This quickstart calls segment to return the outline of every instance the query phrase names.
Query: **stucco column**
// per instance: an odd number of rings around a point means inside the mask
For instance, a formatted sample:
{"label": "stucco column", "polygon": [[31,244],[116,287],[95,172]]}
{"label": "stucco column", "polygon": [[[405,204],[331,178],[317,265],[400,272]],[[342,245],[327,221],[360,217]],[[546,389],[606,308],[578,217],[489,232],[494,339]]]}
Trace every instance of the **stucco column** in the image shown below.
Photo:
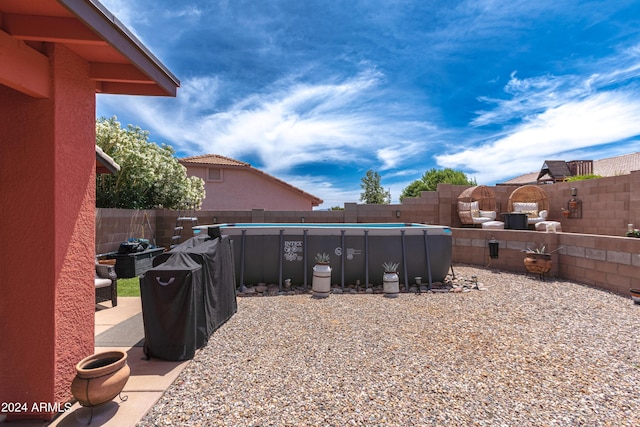
{"label": "stucco column", "polygon": [[95,87],[88,77],[88,65],[66,48],[48,44],[42,53],[49,58],[52,89],[50,99],[36,99],[0,85],[0,232],[3,249],[0,260],[0,401],[24,404],[27,411],[9,414],[9,419],[49,419],[71,399],[70,386],[76,362],[94,351],[94,327],[95,291],[93,283],[95,186]]}

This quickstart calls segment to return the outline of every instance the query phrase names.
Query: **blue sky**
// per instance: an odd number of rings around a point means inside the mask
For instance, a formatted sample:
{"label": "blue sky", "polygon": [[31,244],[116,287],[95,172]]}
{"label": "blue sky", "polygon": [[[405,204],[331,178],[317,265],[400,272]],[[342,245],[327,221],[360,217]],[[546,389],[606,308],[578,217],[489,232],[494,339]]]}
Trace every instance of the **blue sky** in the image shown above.
{"label": "blue sky", "polygon": [[481,184],[492,185],[522,174],[539,170],[545,160],[597,159],[640,151],[640,1],[491,0],[447,1],[401,0],[272,0],[100,0],[182,81],[176,98],[98,95],[97,116],[116,116],[123,125],[134,124],[150,131],[152,141],[173,146],[179,157],[215,153],[242,160],[325,200],[322,209],[359,201],[361,179],[370,168],[380,174],[383,187],[390,190],[395,203],[403,188],[432,168],[460,169]]}

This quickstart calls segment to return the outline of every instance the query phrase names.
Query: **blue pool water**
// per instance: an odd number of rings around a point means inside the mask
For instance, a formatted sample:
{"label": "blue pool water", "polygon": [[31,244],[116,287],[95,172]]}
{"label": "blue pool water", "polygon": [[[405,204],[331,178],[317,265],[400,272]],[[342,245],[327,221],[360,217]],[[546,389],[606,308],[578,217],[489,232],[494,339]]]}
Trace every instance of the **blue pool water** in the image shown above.
{"label": "blue pool water", "polygon": [[[408,228],[427,229],[441,229],[450,231],[449,227],[444,226],[430,225],[415,223],[225,223],[215,225],[224,229],[232,227],[241,228],[319,228],[342,229],[404,229]],[[205,229],[210,226],[200,226],[199,229]]]}

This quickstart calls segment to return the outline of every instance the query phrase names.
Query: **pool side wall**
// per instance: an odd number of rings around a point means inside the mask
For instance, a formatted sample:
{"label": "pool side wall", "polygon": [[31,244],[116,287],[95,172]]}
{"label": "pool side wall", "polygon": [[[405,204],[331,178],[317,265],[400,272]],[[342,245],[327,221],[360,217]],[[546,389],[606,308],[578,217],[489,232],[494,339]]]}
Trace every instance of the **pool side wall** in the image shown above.
{"label": "pool side wall", "polygon": [[383,229],[366,227],[343,229],[338,226],[334,228],[276,227],[250,226],[223,228],[222,233],[230,236],[233,242],[237,284],[275,283],[281,285],[284,279],[291,279],[294,285],[311,284],[315,254],[324,253],[329,254],[332,271],[331,284],[340,286],[357,283],[381,285],[384,271],[382,264],[386,262],[399,263],[398,270],[401,284],[407,286],[415,283],[415,277],[422,277],[425,283],[444,280],[449,270],[452,254],[451,233],[448,228],[412,227]]}

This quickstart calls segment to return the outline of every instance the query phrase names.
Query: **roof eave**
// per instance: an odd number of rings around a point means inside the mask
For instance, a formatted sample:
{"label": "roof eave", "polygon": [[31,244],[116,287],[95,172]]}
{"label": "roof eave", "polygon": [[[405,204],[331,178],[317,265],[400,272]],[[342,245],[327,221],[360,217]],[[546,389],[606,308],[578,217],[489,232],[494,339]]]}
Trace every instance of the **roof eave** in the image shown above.
{"label": "roof eave", "polygon": [[75,15],[86,25],[136,66],[142,72],[155,82],[161,90],[157,95],[171,96],[175,97],[180,83],[178,79],[111,13],[101,4],[95,0],[56,0]]}
{"label": "roof eave", "polygon": [[97,173],[109,173],[114,174],[120,170],[120,166],[97,145],[96,146],[96,169]]}

